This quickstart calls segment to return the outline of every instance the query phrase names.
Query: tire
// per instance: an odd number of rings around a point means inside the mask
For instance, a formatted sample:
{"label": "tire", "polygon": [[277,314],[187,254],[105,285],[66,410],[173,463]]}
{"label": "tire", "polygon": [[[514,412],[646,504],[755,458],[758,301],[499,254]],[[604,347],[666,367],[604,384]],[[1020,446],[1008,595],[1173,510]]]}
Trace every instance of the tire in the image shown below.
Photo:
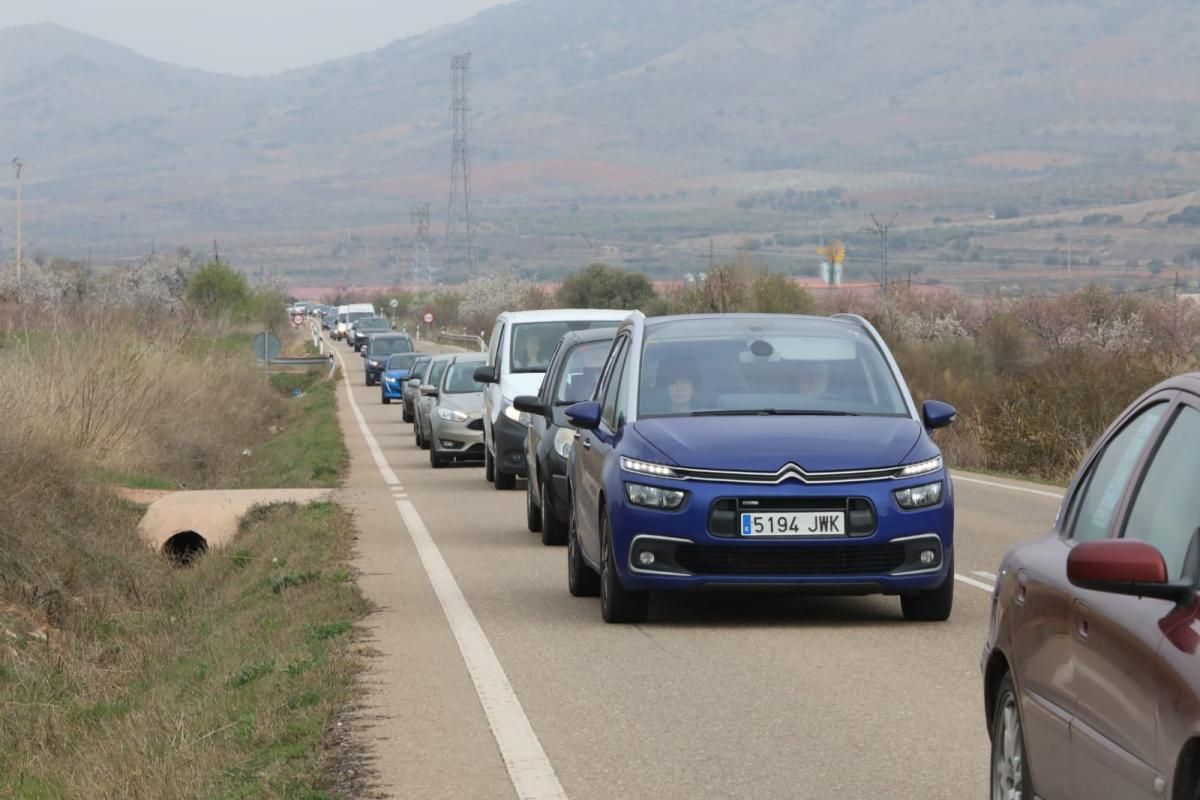
{"label": "tire", "polygon": [[941,622],[949,619],[953,606],[954,584],[954,568],[952,559],[944,582],[938,588],[915,593],[901,595],[901,604],[904,617],[911,621]]}
{"label": "tire", "polygon": [[490,451],[488,450],[485,441],[484,477],[487,482],[494,482],[494,463]]}
{"label": "tire", "polygon": [[423,449],[431,449],[431,444],[430,440],[426,438],[420,425],[418,423],[418,427],[420,439],[420,447]]}
{"label": "tire", "polygon": [[383,405],[390,405],[392,401],[391,398],[385,395],[381,391],[381,400]]}
{"label": "tire", "polygon": [[429,451],[430,464],[433,469],[440,469],[446,465],[446,461],[438,454],[436,446],[431,444]]}
{"label": "tire", "polygon": [[511,490],[515,488],[516,484],[516,476],[511,474],[502,473],[495,465],[493,466],[494,474],[494,485],[497,490],[502,491]]}
{"label": "tire", "polygon": [[548,485],[543,481],[540,494],[541,500],[540,509],[540,526],[542,542],[544,546],[555,546],[567,544],[567,528],[555,517],[548,498]]}
{"label": "tire", "polygon": [[403,422],[412,423],[412,416],[407,407],[406,404],[402,416]]}
{"label": "tire", "polygon": [[367,388],[375,385],[375,380],[374,382],[368,374],[365,379]]}
{"label": "tire", "polygon": [[424,449],[423,441],[419,424],[417,424],[414,429],[414,440],[415,446],[419,449]]}
{"label": "tire", "polygon": [[992,716],[990,770],[990,797],[995,800],[1033,799],[1033,783],[1025,748],[1019,702],[1010,672],[1003,677],[998,691]]}
{"label": "tire", "polygon": [[615,556],[612,544],[612,529],[606,514],[601,518],[602,530],[602,569],[600,577],[601,591],[601,613],[605,622],[613,624],[643,623],[647,617],[649,596],[647,592],[636,592],[627,590],[621,582],[615,566]]}
{"label": "tire", "polygon": [[[533,481],[527,482],[526,497],[526,504],[527,526],[530,532],[537,533],[542,530],[542,511],[541,506],[533,504]],[[545,499],[543,496],[543,504]]]}
{"label": "tire", "polygon": [[580,551],[575,523],[575,514],[572,502],[570,506],[567,541],[568,589],[571,595],[575,597],[594,597],[600,594],[600,576],[584,561]]}

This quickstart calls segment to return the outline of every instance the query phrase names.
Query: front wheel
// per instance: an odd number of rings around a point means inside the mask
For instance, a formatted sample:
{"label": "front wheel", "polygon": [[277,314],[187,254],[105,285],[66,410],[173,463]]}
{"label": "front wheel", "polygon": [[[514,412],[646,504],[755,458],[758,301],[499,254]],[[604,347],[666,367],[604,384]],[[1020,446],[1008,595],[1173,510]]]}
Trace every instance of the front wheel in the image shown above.
{"label": "front wheel", "polygon": [[495,471],[494,462],[490,451],[488,449],[485,441],[485,455],[484,472],[485,480],[492,483],[494,480]]}
{"label": "front wheel", "polygon": [[513,490],[516,486],[516,476],[512,474],[504,473],[499,469],[498,465],[493,464],[494,478],[494,485],[497,490]]}
{"label": "front wheel", "polygon": [[436,445],[431,444],[429,450],[430,466],[435,469],[441,469],[446,463],[442,456],[438,454]]}
{"label": "front wheel", "polygon": [[911,621],[931,621],[935,622],[946,621],[952,613],[955,580],[954,575],[953,559],[951,561],[946,577],[941,585],[935,589],[901,595],[901,604],[904,617]]}
{"label": "front wheel", "polygon": [[601,587],[601,610],[604,621],[608,623],[640,623],[645,621],[648,613],[648,593],[629,591],[623,585],[617,572],[614,548],[612,542],[612,529],[606,514],[602,518],[603,555],[600,579]]}
{"label": "front wheel", "polygon": [[386,395],[381,393],[382,404],[387,405],[391,405],[391,398]]}
{"label": "front wheel", "polygon": [[550,546],[565,544],[567,540],[567,530],[554,514],[548,492],[548,484],[543,482],[541,486],[540,499],[540,526],[543,545]]}
{"label": "front wheel", "polygon": [[1023,727],[1012,675],[1008,672],[1002,680],[994,707],[991,737],[991,800],[1031,800],[1034,796],[1031,776],[1023,739]]}
{"label": "front wheel", "polygon": [[567,540],[568,590],[573,597],[593,597],[600,593],[600,578],[583,559],[579,546],[576,525],[576,518],[572,501],[570,507]]}

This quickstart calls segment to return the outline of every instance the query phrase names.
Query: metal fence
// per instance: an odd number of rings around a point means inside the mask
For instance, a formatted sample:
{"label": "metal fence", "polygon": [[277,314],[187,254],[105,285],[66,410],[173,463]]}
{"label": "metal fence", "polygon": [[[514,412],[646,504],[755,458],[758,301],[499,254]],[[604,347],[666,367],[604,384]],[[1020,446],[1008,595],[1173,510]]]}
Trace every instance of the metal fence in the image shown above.
{"label": "metal fence", "polygon": [[481,352],[487,352],[487,345],[483,338],[479,336],[456,334],[442,332],[437,335],[437,343],[462,346],[472,351]]}

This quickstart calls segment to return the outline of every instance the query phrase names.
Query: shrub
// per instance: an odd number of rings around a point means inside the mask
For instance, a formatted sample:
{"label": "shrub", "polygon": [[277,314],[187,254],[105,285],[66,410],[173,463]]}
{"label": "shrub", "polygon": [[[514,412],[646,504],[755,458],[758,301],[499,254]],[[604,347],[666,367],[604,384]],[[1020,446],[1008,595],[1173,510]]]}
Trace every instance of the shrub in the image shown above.
{"label": "shrub", "polygon": [[654,300],[656,293],[648,278],[643,273],[631,272],[594,262],[586,268],[569,276],[558,290],[557,301],[560,306],[568,308],[636,309],[643,309]]}

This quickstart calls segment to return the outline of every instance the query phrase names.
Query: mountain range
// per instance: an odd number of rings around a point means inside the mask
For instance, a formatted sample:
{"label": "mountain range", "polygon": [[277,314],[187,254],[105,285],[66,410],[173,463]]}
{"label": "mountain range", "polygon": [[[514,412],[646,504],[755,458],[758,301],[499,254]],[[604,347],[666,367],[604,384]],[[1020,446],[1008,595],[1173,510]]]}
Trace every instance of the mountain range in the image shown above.
{"label": "mountain range", "polygon": [[[251,258],[276,263],[310,257],[347,230],[407,236],[409,205],[422,200],[443,211],[450,165],[450,56],[471,51],[472,154],[475,198],[482,208],[567,203],[571,198],[673,190],[679,186],[772,187],[797,170],[821,174],[905,174],[917,181],[990,182],[1021,175],[1070,172],[1085,181],[1117,157],[1171,150],[1200,140],[1200,4],[1187,0],[609,0],[514,0],[463,22],[371,52],[270,77],[236,78],[176,67],[53,25],[0,30],[0,143],[26,163],[25,195],[30,239],[48,250],[77,253],[86,245],[121,253],[154,241],[185,245],[225,237]],[[0,215],[10,213],[11,189],[0,195]]]}

